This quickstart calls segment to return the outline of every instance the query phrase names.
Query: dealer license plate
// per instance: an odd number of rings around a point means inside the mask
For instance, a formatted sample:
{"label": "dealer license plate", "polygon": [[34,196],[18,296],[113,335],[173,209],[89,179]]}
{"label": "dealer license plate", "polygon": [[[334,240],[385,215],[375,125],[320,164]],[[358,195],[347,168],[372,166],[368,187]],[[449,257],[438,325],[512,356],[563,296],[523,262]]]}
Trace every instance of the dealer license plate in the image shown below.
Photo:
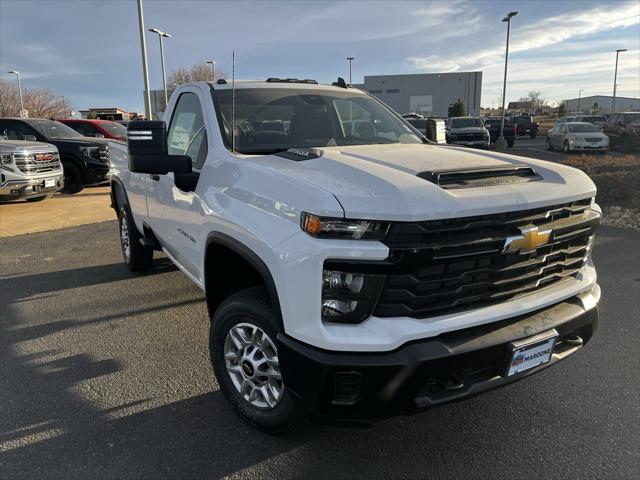
{"label": "dealer license plate", "polygon": [[591,146],[592,148],[596,148],[600,146],[599,145],[598,143],[592,143]]}
{"label": "dealer license plate", "polygon": [[535,336],[515,342],[511,342],[511,355],[510,362],[508,367],[507,376],[511,376],[549,362],[552,356],[553,350],[558,334],[556,330],[552,330]]}
{"label": "dealer license plate", "polygon": [[54,187],[56,186],[55,179],[45,179],[44,182],[44,188],[49,188]]}

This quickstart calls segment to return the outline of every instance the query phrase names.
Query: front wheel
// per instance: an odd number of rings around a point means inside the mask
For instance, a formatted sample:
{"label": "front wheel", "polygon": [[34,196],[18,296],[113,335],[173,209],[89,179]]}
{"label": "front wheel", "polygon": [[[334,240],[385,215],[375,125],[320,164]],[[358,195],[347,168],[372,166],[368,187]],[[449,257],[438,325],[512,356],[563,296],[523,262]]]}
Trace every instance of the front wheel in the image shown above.
{"label": "front wheel", "polygon": [[84,187],[82,176],[81,172],[79,168],[73,164],[69,163],[63,163],[64,177],[64,188],[62,189],[62,193],[70,194],[74,194],[80,192]]}
{"label": "front wheel", "polygon": [[273,434],[283,432],[299,424],[303,414],[286,388],[282,378],[276,342],[276,336],[278,331],[276,315],[264,288],[251,288],[239,292],[226,299],[217,309],[211,320],[210,335],[210,353],[212,366],[220,388],[230,404],[247,423],[264,432]]}
{"label": "front wheel", "polygon": [[537,133],[533,132],[535,133],[531,133],[530,137],[531,139],[535,139],[537,135]]}
{"label": "front wheel", "polygon": [[564,144],[563,145],[563,151],[565,154],[569,154],[570,152],[570,147],[568,141],[565,140]]}
{"label": "front wheel", "polygon": [[513,148],[515,141],[514,139],[508,139],[507,142],[509,148]]}
{"label": "front wheel", "polygon": [[124,260],[131,271],[140,271],[150,268],[153,258],[153,249],[147,246],[143,246],[140,242],[140,236],[127,206],[123,205],[120,209],[118,215],[119,226],[121,247]]}
{"label": "front wheel", "polygon": [[546,142],[546,146],[547,150],[552,151],[553,151],[553,147],[549,138],[547,138]]}

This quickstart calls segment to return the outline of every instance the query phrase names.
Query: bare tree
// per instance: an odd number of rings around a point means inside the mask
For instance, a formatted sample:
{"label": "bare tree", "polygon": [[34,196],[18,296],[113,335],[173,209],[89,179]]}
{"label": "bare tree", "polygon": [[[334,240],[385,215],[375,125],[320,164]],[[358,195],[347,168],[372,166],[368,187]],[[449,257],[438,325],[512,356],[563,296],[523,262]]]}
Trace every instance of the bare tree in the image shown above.
{"label": "bare tree", "polygon": [[[31,118],[65,118],[69,116],[71,106],[65,102],[64,98],[55,94],[47,89],[33,89],[23,88],[23,94],[24,108],[28,111]],[[17,86],[5,80],[0,80],[0,116],[5,117],[17,117],[20,113],[20,106],[19,95]]]}
{"label": "bare tree", "polygon": [[[180,85],[187,83],[201,81],[211,81],[211,68],[205,62],[195,64],[189,68],[180,67],[173,70],[168,77],[167,82],[167,87],[170,92],[174,90]],[[216,68],[215,76],[216,80],[222,78],[226,78],[226,74],[220,69]]]}

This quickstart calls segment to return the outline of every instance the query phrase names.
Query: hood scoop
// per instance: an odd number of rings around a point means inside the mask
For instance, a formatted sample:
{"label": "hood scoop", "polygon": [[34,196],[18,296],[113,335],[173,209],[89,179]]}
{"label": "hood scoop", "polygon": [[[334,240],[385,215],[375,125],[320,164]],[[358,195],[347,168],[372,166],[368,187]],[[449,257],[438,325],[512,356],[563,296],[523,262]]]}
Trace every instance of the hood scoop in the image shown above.
{"label": "hood scoop", "polygon": [[453,189],[472,188],[476,188],[516,184],[533,181],[542,180],[542,177],[531,167],[524,165],[510,165],[502,167],[494,167],[432,171],[420,172],[417,176],[437,185],[446,190]]}

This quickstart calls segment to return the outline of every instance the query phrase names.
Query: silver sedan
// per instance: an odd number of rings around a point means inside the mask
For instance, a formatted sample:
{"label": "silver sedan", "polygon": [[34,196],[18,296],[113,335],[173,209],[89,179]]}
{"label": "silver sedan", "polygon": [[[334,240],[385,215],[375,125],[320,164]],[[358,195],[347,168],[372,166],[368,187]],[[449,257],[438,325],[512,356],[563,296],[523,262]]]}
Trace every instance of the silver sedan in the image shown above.
{"label": "silver sedan", "polygon": [[586,122],[569,122],[558,124],[548,131],[547,135],[546,144],[548,150],[561,149],[565,153],[569,153],[573,151],[607,151],[609,148],[609,138],[594,125]]}

